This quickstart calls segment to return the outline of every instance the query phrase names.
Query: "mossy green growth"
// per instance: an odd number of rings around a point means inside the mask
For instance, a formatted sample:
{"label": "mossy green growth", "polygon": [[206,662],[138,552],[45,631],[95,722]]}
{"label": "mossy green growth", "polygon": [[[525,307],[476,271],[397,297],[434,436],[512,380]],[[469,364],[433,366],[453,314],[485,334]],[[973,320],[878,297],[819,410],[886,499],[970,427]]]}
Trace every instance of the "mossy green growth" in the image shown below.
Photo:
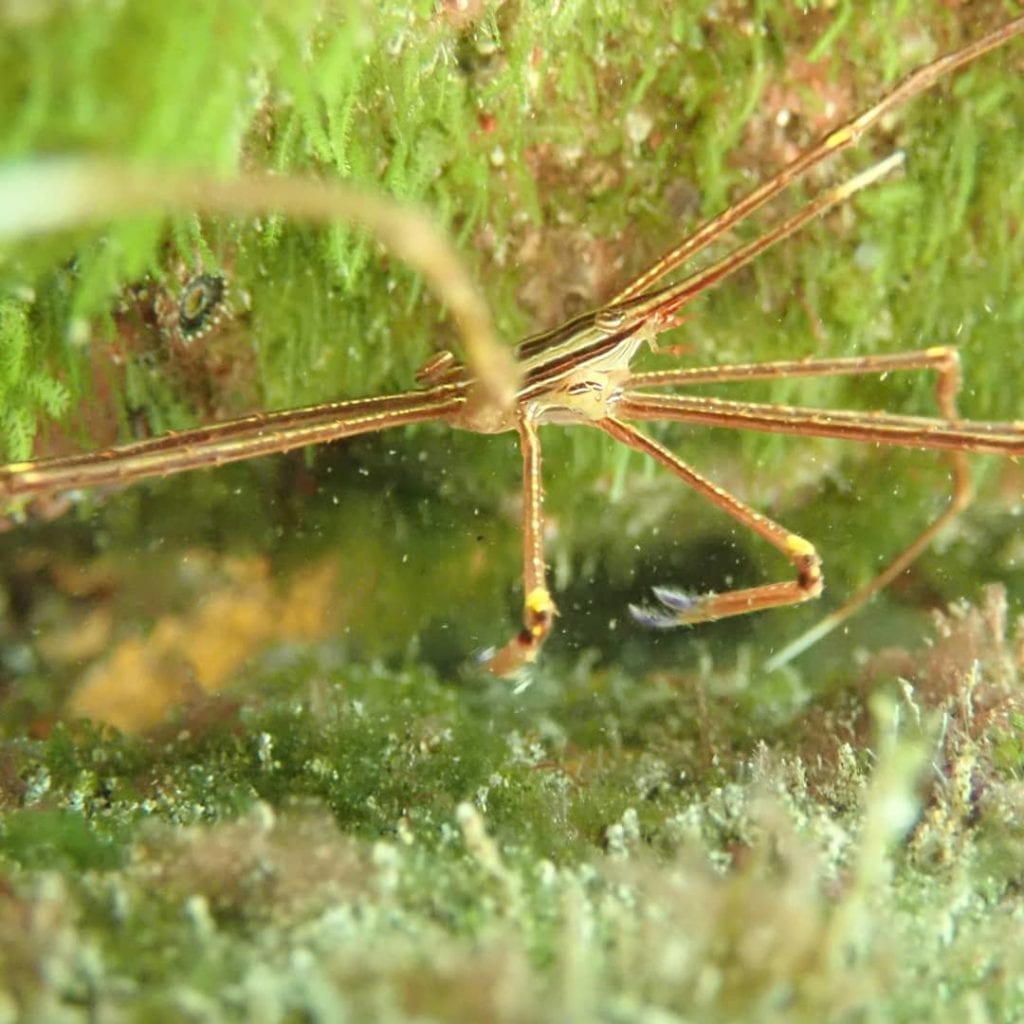
{"label": "mossy green growth", "polygon": [[35,428],[35,416],[41,413],[53,419],[66,414],[70,396],[66,386],[40,369],[38,358],[34,359],[30,349],[34,339],[29,320],[30,303],[11,297],[0,299],[0,406],[2,410],[2,430],[7,439],[9,457],[13,460],[25,460],[31,455]]}
{"label": "mossy green growth", "polygon": [[[584,694],[570,680],[561,692],[540,678],[534,690],[516,696],[503,684],[445,684],[423,670],[353,669],[329,646],[297,658],[271,657],[247,682],[248,697],[197,702],[143,741],[85,727],[59,726],[46,741],[9,741],[1,750],[0,868],[7,882],[0,923],[4,1012],[73,1020],[95,1011],[141,1021],[200,1011],[210,1020],[353,1015],[369,1021],[602,1020],[612,1011],[621,1020],[777,1021],[954,1019],[969,1012],[984,1020],[1012,1022],[1022,1010],[1017,806],[1021,764],[992,722],[1019,705],[1019,661],[993,593],[988,607],[946,619],[933,652],[918,653],[916,678],[830,712],[799,715],[757,739],[726,738],[728,702],[713,675],[700,680],[707,704],[681,700],[678,687],[612,673]],[[864,722],[871,749],[846,742],[852,714]],[[706,732],[707,713],[719,721],[717,736]],[[985,650],[971,671],[969,652]]]}

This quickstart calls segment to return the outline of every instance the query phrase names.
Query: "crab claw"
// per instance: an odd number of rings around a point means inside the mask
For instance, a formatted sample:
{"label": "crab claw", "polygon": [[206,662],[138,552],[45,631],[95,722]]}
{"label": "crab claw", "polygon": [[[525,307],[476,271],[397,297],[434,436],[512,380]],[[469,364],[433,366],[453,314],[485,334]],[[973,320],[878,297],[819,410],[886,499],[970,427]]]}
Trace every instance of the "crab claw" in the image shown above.
{"label": "crab claw", "polygon": [[701,620],[703,611],[708,595],[696,595],[664,586],[652,587],[652,592],[663,607],[653,607],[631,604],[628,609],[635,621],[647,627],[660,629],[671,628]]}
{"label": "crab claw", "polygon": [[491,674],[501,677],[514,677],[524,668],[535,661],[545,640],[550,632],[557,609],[547,589],[539,586],[528,594],[524,606],[523,629],[500,649],[489,649],[479,659],[481,665]]}

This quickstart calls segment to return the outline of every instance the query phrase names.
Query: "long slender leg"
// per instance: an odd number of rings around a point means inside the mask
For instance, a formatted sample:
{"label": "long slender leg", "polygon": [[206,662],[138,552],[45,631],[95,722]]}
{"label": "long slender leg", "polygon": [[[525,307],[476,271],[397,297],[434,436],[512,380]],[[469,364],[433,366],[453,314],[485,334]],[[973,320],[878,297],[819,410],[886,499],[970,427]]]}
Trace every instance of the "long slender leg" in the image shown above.
{"label": "long slender leg", "polygon": [[[766,670],[773,671],[790,662],[838,627],[899,576],[929,547],[939,534],[967,508],[973,498],[970,467],[965,451],[954,450],[946,453],[951,471],[951,491],[945,508],[879,573],[856,591],[840,606],[774,654],[765,664]],[[959,361],[954,349],[933,349],[920,354],[937,359],[933,367],[939,371],[936,389],[937,402],[942,416],[949,421],[956,420],[958,413],[956,400],[961,384]],[[915,353],[906,353],[907,359]]]}
{"label": "long slender leg", "polygon": [[15,500],[95,486],[123,485],[139,479],[217,465],[411,423],[445,419],[461,410],[465,402],[465,387],[458,385],[443,385],[432,389],[262,414],[164,436],[98,452],[0,466],[0,500]]}
{"label": "long slender leg", "polygon": [[890,354],[843,357],[815,357],[744,364],[731,364],[718,366],[674,368],[660,371],[631,373],[627,383],[630,391],[646,388],[808,377],[884,374],[906,371],[934,370],[941,375],[940,389],[953,388],[953,394],[959,391],[959,356],[956,349],[948,346],[936,346],[928,349]]}
{"label": "long slender leg", "polygon": [[[670,386],[845,374],[869,374],[905,371],[934,370],[939,374],[936,389],[938,405],[944,419],[950,422],[957,420],[956,398],[961,386],[959,358],[956,349],[940,346],[921,351],[883,355],[778,361],[766,363],[677,369],[635,375],[630,378],[630,386]],[[939,533],[968,506],[971,500],[970,467],[963,451],[949,451],[947,455],[951,468],[951,491],[947,506],[879,574],[858,590],[837,609],[774,655],[765,666],[770,670],[781,667],[833,630],[903,572],[929,546]]]}
{"label": "long slender leg", "polygon": [[543,540],[543,499],[541,446],[535,423],[528,416],[521,416],[518,423],[523,464],[523,573],[524,595],[523,629],[502,648],[486,657],[484,663],[489,672],[498,676],[512,675],[535,660],[552,627],[557,610],[546,584],[546,570]]}
{"label": "long slender leg", "polygon": [[819,596],[823,587],[820,559],[811,543],[760,513],[698,473],[662,445],[618,419],[609,417],[595,422],[596,426],[627,446],[653,457],[689,486],[708,499],[711,503],[760,535],[785,556],[796,568],[796,578],[790,581],[697,596],[688,595],[666,588],[655,588],[655,594],[668,611],[630,608],[635,617],[645,624],[660,627],[697,623],[801,602]]}
{"label": "long slender leg", "polygon": [[627,391],[616,406],[616,413],[624,419],[666,420],[807,437],[825,437],[928,450],[962,451],[1013,457],[1024,457],[1024,421],[989,422],[867,412],[806,408],[762,403],[731,401],[714,398]]}
{"label": "long slender leg", "polygon": [[949,452],[952,468],[952,488],[948,504],[938,516],[902,551],[880,573],[859,589],[838,608],[821,619],[811,628],[792,640],[765,662],[765,670],[773,671],[789,663],[831,632],[854,614],[865,604],[906,570],[931,544],[940,533],[970,504],[972,497],[969,468],[964,452]]}
{"label": "long slender leg", "polygon": [[[842,373],[871,373],[901,370],[933,369],[938,372],[937,401],[944,420],[931,421],[931,429],[974,428],[967,440],[977,447],[984,447],[989,440],[993,429],[1009,434],[1007,441],[1020,447],[1024,439],[1024,424],[975,424],[958,420],[956,399],[960,386],[959,361],[955,349],[938,347],[922,351],[892,355],[796,361],[676,370],[637,375],[647,385],[659,385],[763,379],[785,376],[809,376]],[[946,508],[874,578],[856,592],[840,607],[774,655],[765,665],[770,671],[786,664],[838,626],[907,568],[971,501],[970,469],[964,447],[948,447],[947,452],[951,468],[951,494]],[[871,430],[871,436],[859,439],[893,443],[908,443],[879,435],[879,418],[872,414],[843,414],[849,427],[859,420],[862,429]],[[829,413],[817,413],[815,424],[804,424],[806,434],[820,433],[816,428]],[[928,421],[914,418],[916,432],[927,434]],[[891,428],[896,417],[885,417]],[[910,446],[925,446],[910,440]],[[627,406],[624,413],[636,412]],[[853,436],[848,430],[842,436]]]}
{"label": "long slender leg", "polygon": [[821,193],[802,207],[793,215],[745,244],[738,246],[721,259],[675,283],[631,297],[623,303],[607,307],[612,312],[618,311],[634,317],[642,316],[649,331],[655,335],[677,324],[679,310],[695,297],[722,282],[753,261],[761,254],[798,231],[805,225],[883,178],[904,162],[904,153],[897,151],[849,179]]}
{"label": "long slender leg", "polygon": [[677,246],[635,278],[612,299],[610,304],[615,305],[642,294],[659,280],[780,194],[814,167],[833,154],[856,145],[863,134],[883,116],[929,88],[941,79],[1019,35],[1024,34],[1024,17],[1018,17],[958,51],[942,57],[913,71],[875,104],[825,135],[820,141],[797,157],[771,178],[757,187],[726,210],[707,221]]}

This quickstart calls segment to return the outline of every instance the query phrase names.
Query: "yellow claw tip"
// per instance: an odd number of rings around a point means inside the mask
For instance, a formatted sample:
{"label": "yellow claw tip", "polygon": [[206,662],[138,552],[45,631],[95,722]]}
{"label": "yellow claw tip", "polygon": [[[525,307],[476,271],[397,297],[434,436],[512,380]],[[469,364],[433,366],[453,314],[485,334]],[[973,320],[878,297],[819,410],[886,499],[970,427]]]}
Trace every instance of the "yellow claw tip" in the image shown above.
{"label": "yellow claw tip", "polygon": [[538,615],[553,614],[556,609],[553,601],[547,589],[542,587],[538,587],[533,590],[527,595],[525,603],[527,611],[533,615]]}
{"label": "yellow claw tip", "polygon": [[803,538],[794,534],[790,534],[786,539],[786,547],[788,552],[796,557],[810,557],[814,556],[815,552],[814,546],[809,542]]}

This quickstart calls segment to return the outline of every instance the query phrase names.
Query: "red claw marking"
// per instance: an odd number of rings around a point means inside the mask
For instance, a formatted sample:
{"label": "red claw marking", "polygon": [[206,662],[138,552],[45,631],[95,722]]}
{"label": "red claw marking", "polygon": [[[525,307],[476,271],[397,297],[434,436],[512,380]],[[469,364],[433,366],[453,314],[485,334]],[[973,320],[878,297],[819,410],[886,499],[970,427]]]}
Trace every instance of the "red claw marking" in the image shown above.
{"label": "red claw marking", "polygon": [[550,632],[557,609],[547,589],[539,586],[528,594],[524,606],[524,628],[499,650],[485,652],[480,660],[490,674],[500,677],[512,676],[535,661],[547,636]]}

